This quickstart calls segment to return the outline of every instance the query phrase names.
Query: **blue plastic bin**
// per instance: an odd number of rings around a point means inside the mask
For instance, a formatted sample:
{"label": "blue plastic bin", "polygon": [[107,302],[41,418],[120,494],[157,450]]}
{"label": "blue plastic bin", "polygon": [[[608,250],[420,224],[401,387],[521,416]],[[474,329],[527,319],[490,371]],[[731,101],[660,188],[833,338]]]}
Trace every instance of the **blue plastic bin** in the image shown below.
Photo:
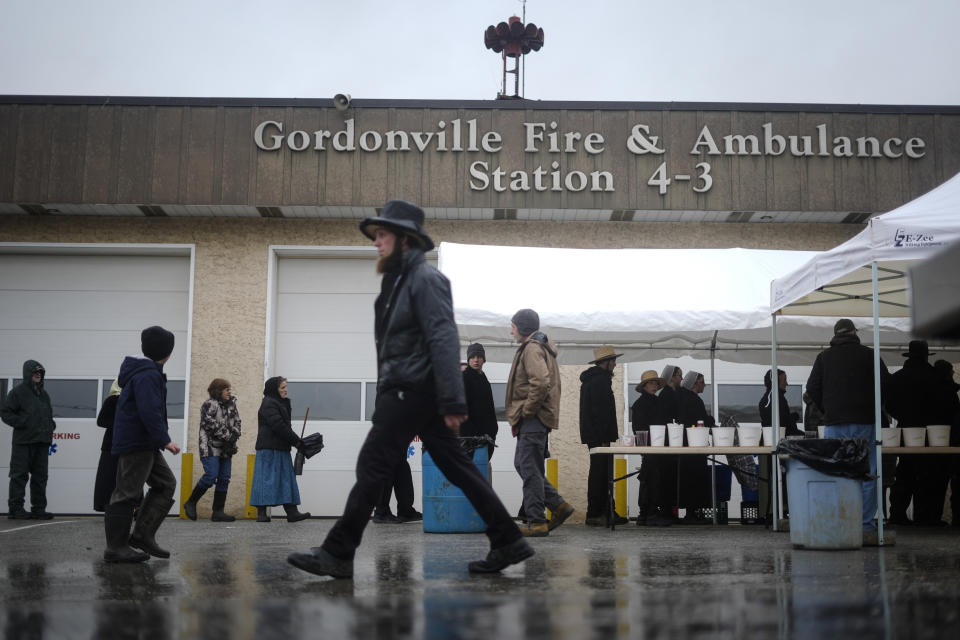
{"label": "blue plastic bin", "polygon": [[[425,451],[422,457],[423,509],[423,528],[426,533],[474,533],[486,531],[487,526],[461,491],[443,476],[429,454]],[[480,447],[474,451],[473,461],[483,475],[489,479],[487,447]]]}
{"label": "blue plastic bin", "polygon": [[862,483],[858,480],[824,474],[793,458],[782,460],[787,472],[786,477],[790,508],[790,536],[794,547],[810,549],[853,549],[862,547]]}

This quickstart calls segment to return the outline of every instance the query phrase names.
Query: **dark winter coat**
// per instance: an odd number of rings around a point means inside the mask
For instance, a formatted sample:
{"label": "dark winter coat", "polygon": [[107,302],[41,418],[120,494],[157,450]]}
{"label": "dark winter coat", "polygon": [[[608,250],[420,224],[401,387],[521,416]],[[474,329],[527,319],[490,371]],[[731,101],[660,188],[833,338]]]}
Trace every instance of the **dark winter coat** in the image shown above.
{"label": "dark winter coat", "polygon": [[460,435],[466,437],[488,435],[495,440],[498,432],[498,424],[491,386],[485,374],[468,366],[463,372],[462,376],[469,417],[460,427]]}
{"label": "dark winter coat", "polygon": [[14,429],[12,439],[13,445],[42,444],[51,444],[52,435],[56,428],[50,398],[43,386],[43,377],[39,385],[35,385],[32,379],[33,372],[38,367],[43,368],[38,361],[28,360],[23,365],[23,375],[22,382],[11,389],[4,400],[0,413],[3,421]]}
{"label": "dark winter coat", "polygon": [[103,402],[97,417],[97,425],[105,429],[105,432],[102,440],[101,451],[110,452],[112,448],[113,436],[113,424],[114,424],[119,395],[115,394],[107,397]]}
{"label": "dark winter coat", "polygon": [[[855,334],[848,333],[835,336],[831,341],[831,346],[817,356],[807,381],[806,389],[813,401],[823,413],[825,425],[848,424],[873,424],[875,420],[873,363],[874,355],[872,349],[863,345]],[[880,365],[881,399],[887,394],[890,375],[882,359]]]}
{"label": "dark winter coat", "polygon": [[129,356],[122,362],[116,383],[122,388],[117,405],[116,414],[114,419],[112,453],[116,455],[141,451],[149,451],[163,449],[171,440],[168,431],[166,399],[167,395],[166,376],[162,370],[162,365],[149,359]]}
{"label": "dark winter coat", "polygon": [[634,432],[641,431],[649,431],[650,424],[661,424],[655,421],[659,418],[658,397],[654,394],[652,394],[641,391],[640,396],[636,399],[631,408],[632,428]]}
{"label": "dark winter coat", "polygon": [[[779,420],[779,427],[786,427],[786,435],[790,436],[797,435],[804,435],[803,431],[798,428],[795,414],[791,412],[787,402],[785,390],[779,392],[778,406]],[[772,396],[771,389],[768,388],[762,397],[758,405],[762,426],[772,426]]]}
{"label": "dark winter coat", "polygon": [[657,421],[651,424],[668,424],[675,421],[679,423],[680,410],[678,392],[669,386],[664,386],[660,392],[657,405],[658,407]]}
{"label": "dark winter coat", "polygon": [[922,427],[932,424],[951,424],[953,417],[953,405],[957,395],[952,389],[952,384],[944,380],[926,359],[908,358],[900,370],[891,375],[886,407],[892,416],[896,418],[900,427]]}
{"label": "dark winter coat", "polygon": [[[693,455],[681,455],[678,467],[678,506],[685,508],[702,508],[710,505],[710,480],[707,456]],[[681,387],[676,392],[678,402],[679,422],[686,427],[696,426],[697,421],[703,421],[705,427],[714,427],[714,418],[708,414],[700,395],[687,388]],[[683,436],[686,442],[686,430]]]}
{"label": "dark winter coat", "polygon": [[[291,448],[299,444],[300,438],[293,430],[291,426],[291,405],[289,399],[280,397],[276,391],[276,384],[270,389],[265,389],[265,394],[258,412],[258,434],[255,448],[259,450],[266,449],[290,452]],[[277,378],[272,378],[266,382],[268,387]]]}
{"label": "dark winter coat", "polygon": [[686,427],[692,427],[696,426],[698,421],[703,421],[705,427],[714,427],[714,419],[707,411],[704,403],[700,395],[689,389],[682,387],[676,391],[678,402],[678,422]]}
{"label": "dark winter coat", "polygon": [[459,337],[454,319],[449,280],[427,263],[422,250],[415,248],[404,251],[399,271],[384,274],[380,294],[375,303],[375,329],[378,364],[378,394],[394,389],[405,389],[434,396],[440,414],[467,414],[467,407],[460,370],[460,352]]}
{"label": "dark winter coat", "polygon": [[579,414],[581,442],[592,448],[618,440],[619,434],[615,399],[612,388],[613,373],[599,366],[595,365],[581,373],[580,408]]}

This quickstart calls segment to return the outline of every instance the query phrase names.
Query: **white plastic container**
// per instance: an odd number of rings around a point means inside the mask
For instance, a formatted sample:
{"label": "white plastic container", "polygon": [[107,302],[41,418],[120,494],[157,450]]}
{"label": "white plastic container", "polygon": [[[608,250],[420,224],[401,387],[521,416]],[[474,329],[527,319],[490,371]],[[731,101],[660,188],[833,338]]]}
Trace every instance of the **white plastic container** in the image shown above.
{"label": "white plastic container", "polygon": [[902,431],[904,446],[907,447],[924,447],[925,445],[926,427],[904,427]]}
{"label": "white plastic container", "polygon": [[661,447],[665,446],[666,425],[650,425],[649,432],[650,430],[650,446],[656,446]]}
{"label": "white plastic container", "polygon": [[620,445],[623,446],[635,446],[635,436],[632,434],[624,434],[621,436]]}
{"label": "white plastic container", "polygon": [[825,437],[825,425],[820,425],[817,427],[818,435],[819,439],[824,439]]}
{"label": "white plastic container", "polygon": [[[769,427],[762,427],[763,438],[763,442],[764,446],[773,447],[773,426]],[[779,440],[785,439],[786,434],[786,427],[779,427]]]}
{"label": "white plastic container", "polygon": [[881,428],[882,440],[882,447],[899,447],[901,440],[901,428],[892,427],[890,428]]}
{"label": "white plastic container", "polygon": [[739,446],[750,447],[754,447],[759,446],[761,434],[761,427],[757,426],[741,426],[738,427],[739,441]]}
{"label": "white plastic container", "polygon": [[708,436],[709,436],[710,429],[704,427],[686,428],[688,446],[693,447],[704,447],[709,446]]}
{"label": "white plastic container", "polygon": [[667,425],[668,441],[670,447],[683,447],[683,437],[684,427],[680,424],[672,423]]}
{"label": "white plastic container", "polygon": [[951,425],[928,425],[926,428],[926,433],[930,448],[931,447],[942,447],[949,446],[950,433]]}
{"label": "white plastic container", "polygon": [[712,430],[714,442],[714,446],[733,446],[735,437],[735,427],[713,427]]}

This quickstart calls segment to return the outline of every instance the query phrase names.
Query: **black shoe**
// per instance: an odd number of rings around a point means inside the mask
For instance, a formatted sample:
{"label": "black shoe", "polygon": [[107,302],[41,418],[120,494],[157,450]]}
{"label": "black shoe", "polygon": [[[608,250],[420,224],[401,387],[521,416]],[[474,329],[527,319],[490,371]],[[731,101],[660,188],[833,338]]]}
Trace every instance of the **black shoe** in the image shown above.
{"label": "black shoe", "polygon": [[310,518],[311,516],[310,512],[300,512],[297,507],[297,505],[285,504],[284,507],[287,517],[288,523],[298,522]]}
{"label": "black shoe", "polygon": [[423,521],[423,514],[415,510],[408,514],[397,514],[397,520],[401,523],[405,523]]}
{"label": "black shoe", "polygon": [[271,522],[271,517],[269,513],[269,507],[261,506],[257,506],[257,515],[256,522]]}
{"label": "black shoe", "polygon": [[11,511],[8,515],[8,519],[15,520],[27,520],[31,519],[31,514],[22,508]]}
{"label": "black shoe", "polygon": [[534,550],[524,538],[519,539],[498,549],[491,549],[484,560],[470,562],[468,568],[471,573],[496,573],[509,566],[526,560],[534,555]]}
{"label": "black shoe", "polygon": [[290,553],[287,559],[288,563],[297,568],[316,575],[338,578],[353,578],[353,560],[343,560],[336,558],[321,548],[313,548],[310,553]]}
{"label": "black shoe", "polygon": [[625,525],[629,523],[629,519],[618,515],[615,515],[613,525],[618,526]]}
{"label": "black shoe", "polygon": [[891,515],[888,520],[888,524],[893,525],[905,526],[909,526],[913,524],[913,523],[905,514],[901,515]]}
{"label": "black shoe", "polygon": [[379,524],[397,524],[403,521],[389,512],[385,513],[374,513],[372,518],[372,522]]}
{"label": "black shoe", "polygon": [[646,525],[653,527],[666,527],[674,524],[674,518],[659,513],[648,516],[646,520]]}
{"label": "black shoe", "polygon": [[44,520],[49,520],[54,518],[53,514],[44,510],[38,511],[32,511],[30,515],[31,519]]}

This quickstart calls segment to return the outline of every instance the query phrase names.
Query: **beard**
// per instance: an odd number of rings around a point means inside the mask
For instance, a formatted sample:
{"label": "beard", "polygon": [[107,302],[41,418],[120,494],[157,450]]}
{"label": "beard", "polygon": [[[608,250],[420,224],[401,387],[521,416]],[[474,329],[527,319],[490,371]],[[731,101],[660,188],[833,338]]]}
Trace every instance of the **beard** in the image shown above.
{"label": "beard", "polygon": [[381,275],[385,273],[399,271],[401,266],[403,250],[400,236],[398,235],[392,252],[385,256],[379,257],[376,266],[377,273]]}

